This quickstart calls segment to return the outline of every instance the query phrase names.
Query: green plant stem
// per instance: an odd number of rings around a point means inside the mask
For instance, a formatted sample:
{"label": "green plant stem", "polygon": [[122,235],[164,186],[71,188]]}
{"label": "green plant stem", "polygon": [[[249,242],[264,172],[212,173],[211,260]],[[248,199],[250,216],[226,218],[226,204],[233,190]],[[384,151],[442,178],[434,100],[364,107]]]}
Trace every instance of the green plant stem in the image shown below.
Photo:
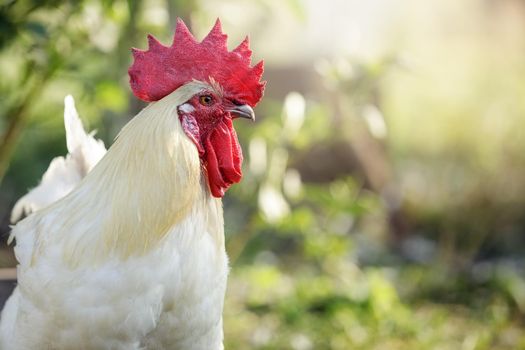
{"label": "green plant stem", "polygon": [[22,100],[18,103],[12,106],[6,113],[6,115],[9,119],[8,125],[5,132],[2,136],[0,146],[0,185],[8,169],[14,151],[22,133],[29,119],[29,115],[28,111],[30,106],[40,94],[54,70],[48,70],[35,82]]}

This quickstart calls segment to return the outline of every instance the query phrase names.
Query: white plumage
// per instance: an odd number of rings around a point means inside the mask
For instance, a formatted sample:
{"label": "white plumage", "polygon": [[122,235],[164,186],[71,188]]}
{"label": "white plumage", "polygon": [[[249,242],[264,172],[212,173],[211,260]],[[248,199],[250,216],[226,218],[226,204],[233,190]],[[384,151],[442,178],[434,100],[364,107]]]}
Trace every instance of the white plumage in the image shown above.
{"label": "white plumage", "polygon": [[185,134],[178,119],[177,108],[195,94],[210,86],[194,80],[147,107],[126,126],[106,154],[103,144],[85,133],[74,109],[72,98],[66,98],[65,117],[69,156],[53,160],[40,185],[20,200],[13,213],[15,220],[24,212],[37,210],[13,227],[12,236],[16,238],[15,254],[18,260],[18,286],[3,310],[0,328],[0,344],[2,349],[201,349],[209,350],[222,349],[222,311],[228,267],[224,244],[223,220],[221,200],[211,196],[203,173],[197,149]]}
{"label": "white plumage", "polygon": [[64,123],[66,131],[66,136],[68,155],[65,157],[60,156],[53,159],[43,176],[40,184],[16,202],[11,214],[11,222],[16,222],[25,216],[54,202],[63,197],[72,190],[106,153],[106,149],[103,141],[97,140],[93,137],[93,133],[87,134],[84,129],[81,121],[76,110],[73,97],[69,95],[65,97]]}

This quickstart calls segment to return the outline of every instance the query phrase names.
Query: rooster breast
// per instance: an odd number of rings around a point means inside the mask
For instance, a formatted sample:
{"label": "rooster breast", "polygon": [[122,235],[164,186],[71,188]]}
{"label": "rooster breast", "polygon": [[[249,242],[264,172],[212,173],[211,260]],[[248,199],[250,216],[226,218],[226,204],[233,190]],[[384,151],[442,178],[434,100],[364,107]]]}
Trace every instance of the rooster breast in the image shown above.
{"label": "rooster breast", "polygon": [[[108,261],[95,268],[87,267],[72,269],[62,264],[58,264],[53,252],[44,256],[38,265],[27,269],[19,275],[19,285],[3,311],[1,329],[2,349],[196,349],[222,349],[222,310],[228,270],[223,238],[222,208],[220,200],[203,196],[189,215],[170,230],[163,243],[146,255],[129,258],[125,261]],[[23,228],[30,223],[31,216],[16,226]]]}

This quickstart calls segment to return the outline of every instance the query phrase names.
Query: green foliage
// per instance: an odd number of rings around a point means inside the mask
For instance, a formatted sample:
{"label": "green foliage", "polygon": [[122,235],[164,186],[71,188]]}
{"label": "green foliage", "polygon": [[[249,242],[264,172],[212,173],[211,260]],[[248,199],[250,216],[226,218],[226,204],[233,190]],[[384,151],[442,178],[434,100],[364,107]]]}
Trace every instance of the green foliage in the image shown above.
{"label": "green foliage", "polygon": [[[486,276],[483,282],[475,282],[469,274],[451,275],[447,268],[412,267],[395,265],[395,268],[363,267],[358,264],[362,244],[359,232],[373,230],[367,221],[374,220],[387,210],[378,195],[364,188],[362,183],[351,177],[337,179],[321,185],[299,183],[299,189],[291,190],[289,176],[294,173],[290,160],[297,149],[301,149],[303,135],[316,135],[317,140],[326,142],[331,135],[315,133],[317,126],[315,119],[329,119],[326,112],[320,112],[316,104],[307,102],[303,117],[306,121],[294,132],[286,127],[292,97],[298,105],[303,103],[292,94],[288,96],[281,112],[274,109],[254,128],[239,135],[250,135],[244,142],[250,144],[247,161],[245,185],[233,191],[236,203],[226,205],[226,216],[242,207],[245,224],[229,235],[228,248],[233,264],[225,308],[226,346],[237,349],[499,349],[514,349],[525,345],[525,334],[521,331],[519,318],[511,311],[521,297],[523,280],[504,269],[505,273]],[[259,174],[257,163],[262,161],[269,170]],[[281,208],[278,215],[264,206]],[[235,218],[227,216],[227,223]]]}

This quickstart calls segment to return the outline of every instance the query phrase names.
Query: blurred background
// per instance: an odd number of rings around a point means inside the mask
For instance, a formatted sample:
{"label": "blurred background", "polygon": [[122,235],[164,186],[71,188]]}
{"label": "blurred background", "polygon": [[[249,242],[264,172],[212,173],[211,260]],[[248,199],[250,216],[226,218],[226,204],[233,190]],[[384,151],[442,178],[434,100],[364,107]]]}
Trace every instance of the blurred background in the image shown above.
{"label": "blurred background", "polygon": [[[520,0],[372,0],[285,0],[281,1],[201,0],[71,1],[1,0],[0,5],[0,229],[4,243],[9,232],[9,214],[15,201],[37,183],[53,157],[66,154],[62,114],[64,95],[73,94],[85,125],[109,145],[122,126],[144,106],[129,91],[127,70],[131,62],[130,47],[146,48],[146,34],[150,32],[166,44],[171,42],[176,17],[183,18],[200,40],[219,16],[232,49],[249,33],[255,61],[265,59],[267,87],[264,100],[256,107],[257,122],[236,124],[245,157],[243,182],[231,188],[224,199],[227,245],[232,267],[225,307],[225,344],[227,349],[525,349],[525,2]],[[1,244],[0,267],[16,266],[11,247]]]}

